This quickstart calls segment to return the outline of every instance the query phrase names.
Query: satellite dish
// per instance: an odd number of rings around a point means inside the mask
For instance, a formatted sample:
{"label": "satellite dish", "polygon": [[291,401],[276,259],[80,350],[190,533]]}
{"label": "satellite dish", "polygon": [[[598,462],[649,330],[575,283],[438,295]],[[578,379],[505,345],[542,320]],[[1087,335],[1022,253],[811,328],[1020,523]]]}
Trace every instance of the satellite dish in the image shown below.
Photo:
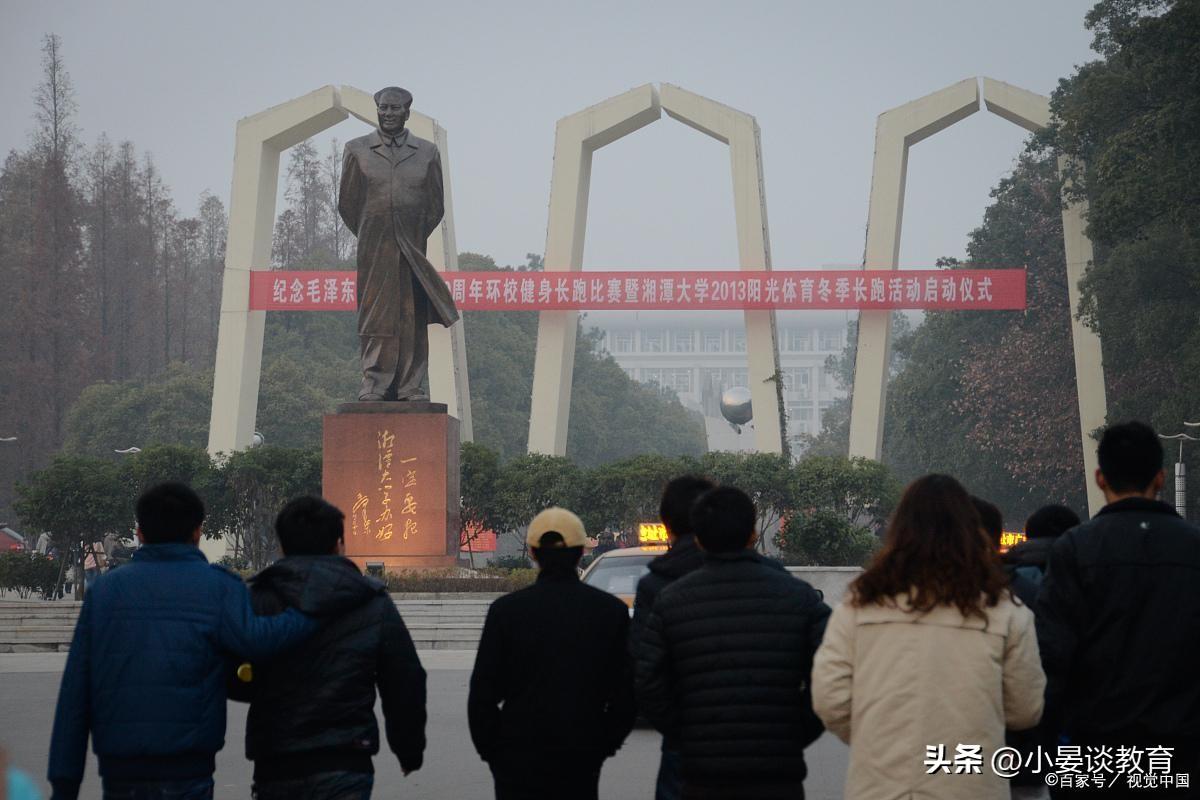
{"label": "satellite dish", "polygon": [[752,416],[751,391],[746,387],[737,386],[726,389],[722,394],[720,400],[720,409],[723,417],[740,433],[740,426],[750,423]]}

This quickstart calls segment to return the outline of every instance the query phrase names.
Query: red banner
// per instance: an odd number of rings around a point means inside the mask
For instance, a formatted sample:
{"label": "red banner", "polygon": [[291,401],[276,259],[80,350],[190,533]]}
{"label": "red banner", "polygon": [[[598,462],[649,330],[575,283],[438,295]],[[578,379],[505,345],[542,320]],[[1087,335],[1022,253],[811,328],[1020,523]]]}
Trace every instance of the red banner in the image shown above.
{"label": "red banner", "polygon": [[[1026,308],[1026,269],[1022,269],[976,270],[831,270],[711,271],[456,272],[442,274],[460,311],[557,310],[875,310],[900,309],[945,310],[1009,310]],[[251,310],[356,310],[356,274],[348,271],[252,271],[249,302]]]}

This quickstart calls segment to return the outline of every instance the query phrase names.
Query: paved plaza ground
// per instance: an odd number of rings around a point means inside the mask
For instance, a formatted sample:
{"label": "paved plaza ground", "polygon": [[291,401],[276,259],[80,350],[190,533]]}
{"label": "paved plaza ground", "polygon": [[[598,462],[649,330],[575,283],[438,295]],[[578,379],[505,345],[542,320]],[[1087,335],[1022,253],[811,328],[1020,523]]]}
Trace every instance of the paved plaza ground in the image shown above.
{"label": "paved plaza ground", "polygon": [[[391,754],[376,759],[376,798],[382,800],[489,800],[493,797],[490,774],[471,746],[466,717],[466,699],[474,651],[421,651],[421,657],[429,673],[428,742],[424,768],[406,779]],[[44,780],[53,714],[65,654],[0,654],[0,741],[10,752],[11,762]],[[637,728],[616,757],[605,764],[600,795],[607,800],[633,800],[652,797],[661,737],[650,729]],[[217,759],[216,800],[249,799],[252,767],[244,758],[245,705],[230,702],[226,746]],[[809,800],[834,800],[841,797],[848,750],[828,733],[808,750],[809,774],[805,792]],[[89,755],[88,771],[81,797],[88,800],[100,798],[94,757]]]}

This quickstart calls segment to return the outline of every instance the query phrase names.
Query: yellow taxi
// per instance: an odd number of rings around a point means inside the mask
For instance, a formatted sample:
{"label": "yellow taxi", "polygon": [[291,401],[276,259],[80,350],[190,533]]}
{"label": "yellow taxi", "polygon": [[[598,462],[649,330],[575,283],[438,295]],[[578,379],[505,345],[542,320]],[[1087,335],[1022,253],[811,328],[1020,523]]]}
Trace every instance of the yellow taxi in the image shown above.
{"label": "yellow taxi", "polygon": [[661,523],[643,523],[639,528],[639,546],[610,550],[600,555],[590,563],[581,576],[584,583],[615,595],[629,606],[631,615],[638,581],[647,573],[650,561],[665,552],[668,545],[665,528]]}

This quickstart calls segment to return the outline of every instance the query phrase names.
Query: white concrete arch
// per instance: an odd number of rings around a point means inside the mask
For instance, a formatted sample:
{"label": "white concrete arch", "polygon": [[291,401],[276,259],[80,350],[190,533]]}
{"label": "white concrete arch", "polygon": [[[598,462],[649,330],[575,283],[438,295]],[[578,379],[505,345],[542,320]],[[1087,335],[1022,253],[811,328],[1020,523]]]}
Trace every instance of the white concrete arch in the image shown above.
{"label": "white concrete arch", "polygon": [[[557,123],[545,260],[547,271],[581,271],[593,152],[661,118],[661,112],[729,145],[740,269],[765,271],[771,267],[759,129],[755,117],[670,84],[646,84],[563,118]],[[564,456],[566,449],[578,312],[574,311],[540,311],[528,443],[528,451]],[[755,443],[760,452],[781,452],[783,431],[778,413],[778,358],[774,311],[745,311],[749,379],[755,413]]]}
{"label": "white concrete arch", "polygon": [[[240,120],[237,124],[232,188],[208,446],[210,454],[227,453],[249,446],[254,432],[260,381],[265,312],[249,310],[250,272],[269,268],[281,152],[352,116],[374,126],[376,122],[372,96],[353,87],[330,85]],[[447,329],[434,325],[429,333],[431,400],[447,404],[449,414],[458,417],[463,440],[471,440],[472,432],[462,322]],[[418,136],[436,142],[441,154],[445,186],[445,217],[431,238],[430,261],[441,270],[457,270],[451,186],[446,132],[436,121],[414,110],[407,126]]]}
{"label": "white concrete arch", "polygon": [[[894,270],[898,267],[908,147],[980,110],[979,81],[973,77],[881,114],[878,119],[864,264],[866,270]],[[1106,423],[1106,401],[1100,341],[1097,334],[1079,320],[1080,281],[1093,257],[1091,241],[1084,235],[1086,204],[1076,203],[1063,207],[1064,240],[1071,308],[1071,321],[1085,477],[1090,512],[1094,514],[1105,502],[1092,477],[1098,463],[1092,433]],[[862,311],[859,316],[859,332],[852,400],[849,455],[877,459],[881,458],[890,344],[891,311]],[[986,109],[1028,130],[1035,132],[1050,122],[1049,98],[988,78],[983,78],[983,102]]]}

